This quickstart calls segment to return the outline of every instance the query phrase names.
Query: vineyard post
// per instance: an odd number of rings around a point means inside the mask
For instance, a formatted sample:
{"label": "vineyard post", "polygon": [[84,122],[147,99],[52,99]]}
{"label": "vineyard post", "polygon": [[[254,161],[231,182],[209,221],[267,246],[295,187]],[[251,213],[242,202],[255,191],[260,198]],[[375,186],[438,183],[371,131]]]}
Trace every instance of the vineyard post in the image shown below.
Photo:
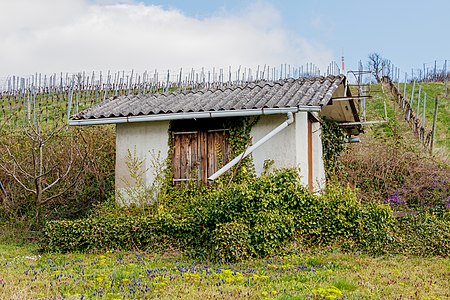
{"label": "vineyard post", "polygon": [[447,96],[448,92],[447,85],[448,81],[447,66],[447,60],[445,60],[444,67],[444,88],[445,96]]}
{"label": "vineyard post", "polygon": [[425,119],[426,115],[425,117],[426,109],[426,103],[427,97],[425,96],[427,96],[425,92],[424,95],[424,99],[423,104],[424,102],[423,109],[422,125],[423,128],[425,128]]}
{"label": "vineyard post", "polygon": [[437,62],[435,59],[434,66],[434,80],[436,83],[437,79]]}
{"label": "vineyard post", "polygon": [[411,109],[414,107],[412,107],[414,98],[415,86],[416,82],[414,79],[413,83],[411,96],[410,100],[411,99],[410,101]]}
{"label": "vineyard post", "polygon": [[407,76],[407,72],[405,72],[404,90],[403,95],[402,107],[404,110],[405,104],[406,92]]}
{"label": "vineyard post", "polygon": [[427,79],[426,69],[426,65],[424,62],[423,67],[423,78],[425,82]]}
{"label": "vineyard post", "polygon": [[435,101],[434,114],[433,118],[432,133],[430,147],[430,152],[432,155],[433,150],[433,146],[435,138],[436,125],[437,121],[438,103],[438,96],[436,96]]}
{"label": "vineyard post", "polygon": [[421,115],[420,114],[420,104],[421,92],[422,88],[419,84],[419,89],[417,101],[417,116]]}

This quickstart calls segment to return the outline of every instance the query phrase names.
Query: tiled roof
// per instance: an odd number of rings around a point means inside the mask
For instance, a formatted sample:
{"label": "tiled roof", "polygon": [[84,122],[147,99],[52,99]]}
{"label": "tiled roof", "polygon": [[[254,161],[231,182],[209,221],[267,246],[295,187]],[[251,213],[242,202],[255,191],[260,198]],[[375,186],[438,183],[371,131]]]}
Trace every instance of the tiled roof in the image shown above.
{"label": "tiled roof", "polygon": [[327,105],[331,98],[333,93],[346,78],[342,75],[324,77],[289,79],[272,82],[262,81],[250,83],[244,85],[185,92],[133,95],[114,97],[99,105],[79,113],[71,119],[76,120],[109,118],[118,117],[129,117],[145,115],[197,112],[203,112],[227,110],[238,110],[272,108],[281,108],[305,106],[322,106]]}

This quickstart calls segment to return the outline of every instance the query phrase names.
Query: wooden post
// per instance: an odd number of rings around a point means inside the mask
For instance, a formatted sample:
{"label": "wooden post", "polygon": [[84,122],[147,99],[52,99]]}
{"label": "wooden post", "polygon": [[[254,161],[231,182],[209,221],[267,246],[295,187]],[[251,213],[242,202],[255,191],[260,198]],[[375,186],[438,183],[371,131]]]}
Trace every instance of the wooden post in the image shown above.
{"label": "wooden post", "polygon": [[430,145],[430,152],[432,155],[433,150],[433,146],[435,137],[436,125],[437,120],[438,104],[438,96],[436,96],[435,101],[434,115],[433,118],[432,133]]}

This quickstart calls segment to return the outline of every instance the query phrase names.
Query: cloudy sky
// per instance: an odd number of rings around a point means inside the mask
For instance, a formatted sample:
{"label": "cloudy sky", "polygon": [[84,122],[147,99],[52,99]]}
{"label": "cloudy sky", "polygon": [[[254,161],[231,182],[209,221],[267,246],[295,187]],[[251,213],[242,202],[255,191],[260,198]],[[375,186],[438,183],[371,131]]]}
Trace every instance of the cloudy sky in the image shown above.
{"label": "cloudy sky", "polygon": [[369,52],[378,52],[405,71],[450,58],[450,41],[447,37],[447,19],[450,14],[450,1],[442,0],[396,0],[361,1],[355,0],[262,0],[258,1],[232,0],[162,0],[0,0],[0,82],[12,75],[26,76],[37,73],[49,74],[62,72],[134,70],[140,72],[147,70],[182,70],[231,66],[236,69],[239,65],[252,68],[265,64],[273,66],[283,64],[302,65],[311,61],[324,71],[331,60],[340,61],[343,52],[347,69],[356,69],[359,59],[366,63]]}

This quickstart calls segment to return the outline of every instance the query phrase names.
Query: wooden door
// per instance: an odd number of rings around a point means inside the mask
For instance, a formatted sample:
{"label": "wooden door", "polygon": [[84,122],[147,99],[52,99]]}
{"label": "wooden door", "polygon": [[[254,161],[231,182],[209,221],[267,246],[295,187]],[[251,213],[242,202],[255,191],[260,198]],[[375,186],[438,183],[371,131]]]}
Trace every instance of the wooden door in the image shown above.
{"label": "wooden door", "polygon": [[199,140],[199,131],[193,131],[189,132],[172,132],[173,153],[172,160],[173,180],[174,184],[185,181],[192,180],[200,180],[201,176],[200,170],[201,152]]}
{"label": "wooden door", "polygon": [[217,130],[202,130],[186,132],[172,132],[173,151],[172,160],[173,180],[174,184],[191,180],[208,184],[207,178],[213,174],[230,160],[230,148],[226,138],[227,131],[222,128]]}
{"label": "wooden door", "polygon": [[227,141],[227,131],[222,129],[218,130],[208,130],[207,133],[207,175],[206,179],[212,175],[229,162],[230,158],[230,149],[229,144]]}

